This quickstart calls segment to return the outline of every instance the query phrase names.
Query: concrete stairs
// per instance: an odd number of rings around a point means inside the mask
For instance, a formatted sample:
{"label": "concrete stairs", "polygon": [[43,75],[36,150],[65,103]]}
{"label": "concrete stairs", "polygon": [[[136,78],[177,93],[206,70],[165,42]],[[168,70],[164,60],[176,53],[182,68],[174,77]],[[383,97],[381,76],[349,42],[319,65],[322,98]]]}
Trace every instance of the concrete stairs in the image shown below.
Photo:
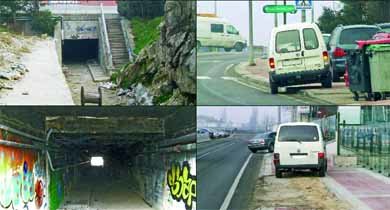
{"label": "concrete stairs", "polygon": [[116,19],[106,19],[107,26],[108,30],[108,35],[112,54],[113,58],[113,63],[115,68],[119,68],[128,63],[129,61],[129,57],[123,32],[121,25],[120,19],[114,18]]}

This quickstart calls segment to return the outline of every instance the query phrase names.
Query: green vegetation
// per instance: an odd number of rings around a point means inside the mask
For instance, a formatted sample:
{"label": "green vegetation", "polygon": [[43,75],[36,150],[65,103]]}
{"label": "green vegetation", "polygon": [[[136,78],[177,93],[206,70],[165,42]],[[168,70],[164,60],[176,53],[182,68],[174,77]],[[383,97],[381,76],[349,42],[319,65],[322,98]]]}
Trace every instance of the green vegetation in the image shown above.
{"label": "green vegetation", "polygon": [[156,104],[161,104],[169,100],[173,95],[173,93],[171,93],[167,95],[162,95],[158,97],[156,97],[153,99],[153,103]]}
{"label": "green vegetation", "polygon": [[56,210],[61,204],[64,198],[64,187],[63,178],[62,179],[63,172],[62,171],[59,171],[55,172],[51,172],[50,175],[49,194],[50,192],[50,210]]}
{"label": "green vegetation", "polygon": [[144,0],[142,1],[118,1],[118,10],[121,15],[126,17],[130,19],[135,17],[142,18],[147,18],[149,19],[161,16],[165,15],[164,14],[164,10],[165,0]]}
{"label": "green vegetation", "polygon": [[323,8],[323,14],[320,16],[318,24],[322,31],[326,33],[331,33],[336,26],[340,24],[346,25],[359,24],[373,24],[380,23],[389,22],[390,18],[390,13],[387,11],[390,7],[390,1],[367,1],[345,0],[340,0],[344,5],[343,9],[339,11],[335,11],[328,7]]}
{"label": "green vegetation", "polygon": [[156,17],[158,18],[150,19],[145,19],[135,18],[131,20],[132,30],[134,36],[135,46],[134,53],[137,54],[146,46],[152,43],[157,40],[160,34],[160,31],[158,27],[162,21],[164,17]]}
{"label": "green vegetation", "polygon": [[5,27],[0,25],[0,32],[9,32],[9,30]]}
{"label": "green vegetation", "polygon": [[54,34],[55,25],[57,24],[58,20],[58,19],[53,16],[51,12],[47,10],[48,11],[41,11],[33,15],[32,26],[33,30],[43,34],[47,34],[51,36],[55,35]]}

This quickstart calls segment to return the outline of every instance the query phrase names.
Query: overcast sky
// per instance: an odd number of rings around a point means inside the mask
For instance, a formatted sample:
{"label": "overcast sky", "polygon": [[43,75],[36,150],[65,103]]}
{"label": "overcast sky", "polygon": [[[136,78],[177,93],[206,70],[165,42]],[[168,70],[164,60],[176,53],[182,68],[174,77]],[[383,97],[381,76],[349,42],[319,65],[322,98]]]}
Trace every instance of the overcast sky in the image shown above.
{"label": "overcast sky", "polygon": [[[249,106],[229,106],[225,107],[219,106],[204,106],[200,107],[197,107],[197,115],[208,116],[213,117],[217,119],[220,119],[222,115],[223,109],[226,108],[227,118],[228,120],[233,122],[236,123],[248,123],[249,120],[252,113],[253,107]],[[277,118],[277,108],[276,106],[270,107],[264,106],[260,106],[256,108],[258,109],[259,122],[260,120],[261,122],[261,118],[268,115],[268,116]]]}
{"label": "overcast sky", "polygon": [[[248,16],[248,1],[223,1],[217,0],[217,15],[226,19],[236,27],[245,38],[248,38],[249,31]],[[262,10],[263,6],[269,4],[273,4],[275,1],[253,1],[254,29],[254,41],[255,45],[263,45],[268,46],[268,42],[272,28],[274,27],[274,14],[265,14]],[[336,1],[313,1],[315,18],[316,21],[322,13],[323,7],[335,7],[335,9],[340,9],[340,4]],[[214,1],[197,1],[197,13],[214,13]],[[287,23],[295,23],[301,21],[301,12],[299,11],[295,14],[288,14]],[[311,21],[311,10],[307,10],[307,21]],[[278,20],[281,25],[284,17],[279,14]],[[288,1],[288,4],[295,4],[295,1]],[[284,1],[279,1],[280,5]]]}

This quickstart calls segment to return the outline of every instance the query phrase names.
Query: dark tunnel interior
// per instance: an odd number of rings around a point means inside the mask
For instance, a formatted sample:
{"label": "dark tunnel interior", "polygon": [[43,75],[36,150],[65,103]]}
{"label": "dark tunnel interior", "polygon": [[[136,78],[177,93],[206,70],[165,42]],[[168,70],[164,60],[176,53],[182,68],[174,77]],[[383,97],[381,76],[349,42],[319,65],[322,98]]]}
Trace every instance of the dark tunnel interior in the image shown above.
{"label": "dark tunnel interior", "polygon": [[[170,143],[180,137],[196,132],[195,108],[182,108],[174,107],[170,108],[152,107],[148,108],[142,107],[127,108],[123,107],[27,107],[23,109],[16,107],[8,107],[0,109],[0,124],[13,125],[23,132],[44,138],[51,131],[47,146],[52,169],[55,173],[50,176],[60,173],[63,178],[65,196],[61,209],[103,209],[110,210],[133,209],[151,210],[157,206],[153,192],[161,192],[161,183],[157,183],[158,178],[167,173],[163,165],[169,157],[173,162],[177,156],[187,157],[188,153],[170,152],[177,143]],[[104,161],[103,166],[93,166],[91,157],[102,157]],[[34,142],[34,146],[40,146],[43,142]],[[41,159],[46,158],[41,151]]]}
{"label": "dark tunnel interior", "polygon": [[63,61],[66,62],[80,62],[85,61],[91,59],[98,59],[99,47],[99,40],[97,39],[86,39],[84,40],[65,40],[63,44],[62,51]]}

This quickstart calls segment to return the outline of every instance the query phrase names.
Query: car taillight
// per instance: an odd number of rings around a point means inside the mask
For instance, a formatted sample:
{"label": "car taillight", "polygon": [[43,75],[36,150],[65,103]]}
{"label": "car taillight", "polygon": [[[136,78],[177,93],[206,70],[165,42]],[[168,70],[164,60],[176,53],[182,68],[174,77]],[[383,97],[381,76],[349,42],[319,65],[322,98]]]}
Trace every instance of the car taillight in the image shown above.
{"label": "car taillight", "polygon": [[318,159],[324,159],[325,157],[325,153],[323,152],[319,152],[318,155]]}
{"label": "car taillight", "polygon": [[324,62],[327,63],[329,60],[329,56],[327,51],[325,51],[322,53]]}
{"label": "car taillight", "polygon": [[274,58],[269,58],[269,66],[271,69],[272,71],[275,67],[275,62]]}
{"label": "car taillight", "polygon": [[274,164],[279,164],[280,162],[280,154],[278,153],[274,153],[274,161],[273,159]]}
{"label": "car taillight", "polygon": [[345,68],[344,79],[346,87],[349,87],[350,85],[349,75],[348,70],[348,64],[346,61],[345,66]]}
{"label": "car taillight", "polygon": [[337,47],[334,52],[334,54],[333,52],[334,57],[342,57],[346,56],[346,51],[345,53],[344,49]]}

